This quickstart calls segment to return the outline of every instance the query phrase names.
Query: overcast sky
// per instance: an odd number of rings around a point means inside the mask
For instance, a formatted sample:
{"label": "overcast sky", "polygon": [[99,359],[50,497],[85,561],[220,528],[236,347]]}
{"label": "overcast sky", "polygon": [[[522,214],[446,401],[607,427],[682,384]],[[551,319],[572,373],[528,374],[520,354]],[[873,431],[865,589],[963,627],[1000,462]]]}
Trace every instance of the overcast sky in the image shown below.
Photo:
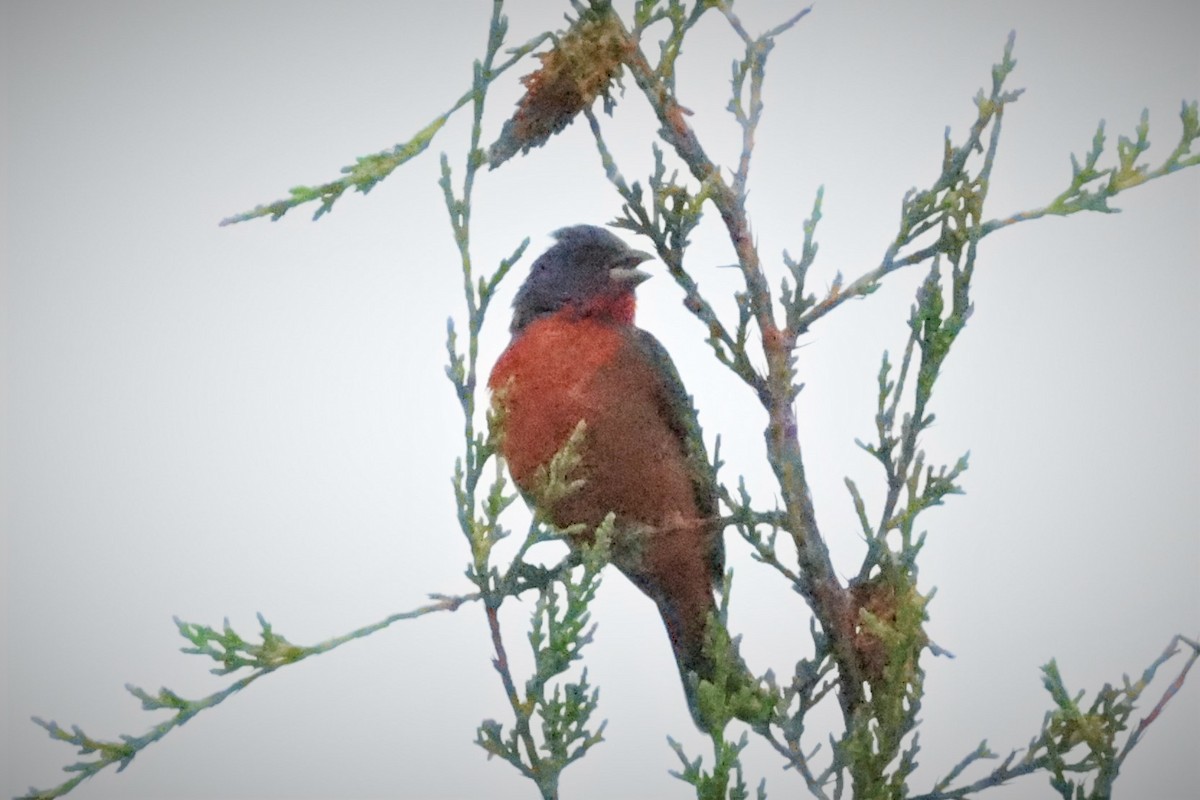
{"label": "overcast sky", "polygon": [[[425,154],[364,196],[347,196],[319,223],[303,208],[281,220],[218,229],[218,219],[336,175],[344,164],[407,139],[464,93],[484,44],[489,2],[442,3],[6,2],[0,5],[4,60],[3,251],[3,657],[0,793],[57,785],[74,753],[28,722],[34,714],[107,738],[142,732],[157,720],[121,689],[126,682],[196,698],[224,686],[200,659],[182,654],[171,616],[253,632],[259,610],[291,641],[307,645],[421,604],[427,592],[466,593],[469,552],[455,522],[449,476],[461,445],[459,409],[443,373],[445,317],[463,318],[460,271],[436,180],[443,150],[460,176],[469,117],[457,115]],[[935,464],[972,452],[964,495],[927,514],[921,590],[938,589],[927,631],[957,659],[928,658],[920,767],[910,786],[923,792],[984,737],[998,753],[1028,743],[1050,704],[1037,668],[1055,656],[1071,689],[1092,691],[1150,664],[1175,633],[1200,634],[1200,171],[1192,169],[1118,197],[1121,214],[1038,220],[988,237],[976,272],[975,314],[948,361],[923,446]],[[1193,2],[826,2],[780,39],[768,66],[765,114],[750,184],[750,215],[763,258],[777,279],[782,249],[797,253],[816,187],[826,186],[814,290],[874,267],[894,234],[903,192],[937,177],[945,125],[960,141],[1010,30],[1017,29],[1015,85],[1028,91],[1007,113],[988,216],[1041,207],[1069,183],[1069,154],[1087,150],[1099,119],[1109,120],[1110,152],[1148,106],[1155,165],[1178,141],[1180,99],[1200,96],[1200,5]],[[534,787],[471,743],[482,718],[510,719],[477,606],[396,627],[271,676],[142,753],[121,776],[109,771],[74,792],[80,798],[535,797]],[[599,629],[587,657],[609,739],[563,776],[563,798],[688,797],[665,736],[708,756],[687,712],[661,623],[648,602],[614,570],[593,609]],[[821,322],[800,349],[798,416],[819,520],[841,573],[855,573],[863,552],[843,478],[850,475],[878,503],[879,468],[852,441],[873,436],[874,383],[882,350],[903,347],[908,304],[921,275],[913,271]],[[529,236],[532,250],[503,288],[480,342],[484,371],[507,342],[508,304],[530,260],[561,225],[612,220],[620,203],[601,175],[586,125],[576,124],[544,148],[478,180],[473,256],[487,268]],[[761,506],[774,503],[754,398],[712,360],[676,286],[664,275],[642,286],[639,318],[672,352],[710,438],[721,433],[727,478],[743,473]],[[810,648],[807,608],[731,535],[727,544],[737,577],[731,621],[752,667],[785,675]],[[1200,781],[1200,676],[1194,675],[1129,760],[1120,787],[1126,797],[1180,798]],[[699,25],[680,62],[679,95],[712,158],[732,164],[739,135],[724,107],[737,40],[716,13]],[[631,81],[614,119],[603,120],[626,177],[645,179],[655,123]],[[737,278],[716,214],[709,213],[690,253],[692,272],[724,311]],[[766,776],[771,797],[804,796],[803,784],[755,741],[745,759],[751,784]],[[558,25],[566,2],[512,2],[510,43]],[[527,65],[498,83],[484,122],[488,142],[510,112]],[[800,6],[743,0],[738,6],[750,31],[768,29]],[[506,614],[509,651],[524,669],[528,600]],[[1053,798],[1043,775],[987,795],[994,798]],[[1175,661],[1142,703],[1147,712],[1182,663]]]}

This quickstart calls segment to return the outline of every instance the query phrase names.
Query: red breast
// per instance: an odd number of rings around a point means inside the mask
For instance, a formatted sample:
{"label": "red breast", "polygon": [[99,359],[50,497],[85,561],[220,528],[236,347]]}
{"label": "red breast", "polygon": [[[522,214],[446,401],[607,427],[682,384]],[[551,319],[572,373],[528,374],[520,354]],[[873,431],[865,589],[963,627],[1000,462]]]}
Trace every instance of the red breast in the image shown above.
{"label": "red breast", "polygon": [[561,450],[581,419],[586,425],[579,469],[584,485],[547,512],[560,528],[580,522],[595,527],[610,510],[625,519],[655,526],[675,525],[697,517],[693,490],[678,439],[663,416],[662,381],[630,335],[630,326],[614,320],[575,314],[568,310],[536,319],[517,335],[496,364],[488,383],[503,405],[503,440],[500,447],[516,483],[528,491],[535,471]]}

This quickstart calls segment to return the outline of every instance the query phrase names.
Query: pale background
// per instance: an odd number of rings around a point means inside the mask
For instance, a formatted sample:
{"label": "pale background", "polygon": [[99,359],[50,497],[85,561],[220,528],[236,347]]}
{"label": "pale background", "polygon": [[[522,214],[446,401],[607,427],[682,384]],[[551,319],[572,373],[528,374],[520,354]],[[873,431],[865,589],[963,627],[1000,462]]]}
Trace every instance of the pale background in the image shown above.
{"label": "pale background", "polygon": [[[217,229],[216,221],[409,137],[468,88],[471,59],[482,53],[489,2],[439,3],[7,2],[0,6],[4,58],[4,226],[3,633],[0,792],[56,785],[73,753],[27,721],[33,713],[105,737],[142,732],[154,719],[121,689],[126,682],[198,696],[221,687],[202,660],[181,655],[171,615],[252,632],[260,610],[293,642],[312,643],[421,603],[427,592],[464,592],[467,549],[455,526],[449,480],[461,424],[443,369],[445,317],[461,317],[460,276],[436,179],[439,150],[460,170],[465,113],[423,155],[365,197],[349,196],[316,225],[305,208],[280,221]],[[946,367],[925,448],[939,462],[972,450],[965,495],[930,513],[921,587],[939,587],[928,632],[957,660],[929,659],[920,768],[912,788],[922,791],[985,736],[999,753],[1027,743],[1049,705],[1037,667],[1056,656],[1070,687],[1092,691],[1150,663],[1174,633],[1200,634],[1200,329],[1200,170],[1147,185],[1116,200],[1123,213],[1030,222],[987,239],[975,284],[976,313]],[[945,124],[960,138],[1010,28],[1018,31],[1014,85],[1029,91],[1009,112],[989,204],[993,217],[1043,204],[1068,183],[1068,153],[1085,151],[1100,117],[1109,119],[1110,147],[1150,107],[1154,164],[1177,142],[1179,100],[1200,95],[1200,5],[1193,2],[822,2],[773,52],[751,195],[752,221],[767,262],[798,246],[816,186],[827,186],[814,290],[876,265],[897,223],[901,193],[936,176]],[[479,607],[408,623],[272,676],[143,753],[123,775],[107,772],[75,792],[79,798],[534,797],[534,787],[471,743],[481,718],[509,719]],[[706,753],[688,718],[660,622],[644,599],[614,572],[594,608],[600,631],[588,657],[610,740],[564,774],[563,798],[688,797],[665,735]],[[801,349],[799,414],[818,514],[840,570],[852,574],[862,552],[842,478],[850,474],[878,500],[879,470],[852,442],[870,436],[879,352],[902,347],[915,272],[821,323]],[[527,235],[535,256],[559,225],[611,220],[619,205],[600,174],[585,125],[576,124],[544,149],[480,179],[475,208],[476,263],[489,267]],[[747,393],[711,361],[673,283],[663,277],[643,286],[640,318],[673,352],[710,437],[722,432],[729,477],[743,471],[764,506],[773,500],[761,459],[762,416]],[[730,537],[730,561],[739,576],[732,621],[752,665],[784,672],[809,649],[807,609]],[[1120,787],[1125,797],[1183,798],[1200,779],[1200,674],[1195,674],[1128,762]],[[730,164],[738,141],[724,106],[737,42],[716,14],[699,27],[681,63],[680,93],[713,157]],[[652,119],[632,86],[608,131],[630,179],[648,170]],[[711,213],[691,252],[693,270],[713,298],[735,284],[731,253]],[[745,758],[752,784],[765,775],[773,797],[805,795],[802,784],[756,743]],[[559,23],[565,2],[512,2],[512,44]],[[503,346],[515,276],[506,284],[481,341],[484,370]],[[486,122],[490,138],[510,111],[525,70],[508,75],[493,96]],[[746,1],[741,13],[752,32],[777,23],[799,5]],[[988,797],[1054,797],[1041,775]],[[509,649],[523,659],[526,603],[509,614]],[[1144,701],[1146,711],[1175,673],[1170,671]]]}

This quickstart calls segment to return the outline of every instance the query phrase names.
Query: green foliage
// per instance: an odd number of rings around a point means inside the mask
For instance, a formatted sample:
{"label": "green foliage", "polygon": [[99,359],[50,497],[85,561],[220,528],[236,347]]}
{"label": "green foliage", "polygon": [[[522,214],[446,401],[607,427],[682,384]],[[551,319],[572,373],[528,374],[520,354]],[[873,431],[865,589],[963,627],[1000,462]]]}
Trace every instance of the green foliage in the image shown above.
{"label": "green foliage", "polygon": [[314,186],[298,186],[289,190],[289,197],[256,206],[251,210],[230,216],[219,222],[223,226],[268,217],[275,222],[297,206],[319,201],[320,205],[313,216],[314,222],[326,214],[347,189],[353,189],[365,194],[387,177],[398,167],[424,152],[447,121],[462,107],[478,99],[490,84],[548,39],[550,34],[544,33],[511,50],[509,59],[498,65],[493,65],[493,59],[507,31],[507,20],[496,8],[489,32],[489,54],[484,69],[477,64],[472,88],[465,93],[444,113],[437,117],[407,141],[375,154],[356,158],[355,164],[341,168],[344,177]]}
{"label": "green foliage", "polygon": [[[681,744],[669,736],[668,743],[675,752],[682,765],[682,770],[671,770],[670,774],[694,787],[698,800],[745,800],[750,797],[740,761],[740,754],[749,743],[748,735],[744,733],[736,743],[724,739],[720,734],[714,733],[712,737],[714,752],[714,766],[711,773],[702,770],[702,758],[689,759]],[[755,797],[759,800],[765,800],[767,796],[765,778],[758,783]]]}
{"label": "green foliage", "polygon": [[399,621],[415,618],[438,611],[454,611],[462,605],[481,599],[478,594],[456,596],[434,595],[432,603],[412,611],[394,614],[380,621],[312,646],[296,646],[275,632],[262,615],[258,615],[260,644],[251,643],[235,631],[226,620],[220,632],[207,626],[175,620],[179,633],[192,645],[180,649],[185,654],[206,656],[220,665],[209,670],[215,675],[225,675],[242,670],[251,671],[221,690],[197,700],[190,700],[163,686],[155,695],[129,683],[125,688],[139,700],[146,711],[172,711],[171,717],[154,725],[141,736],[121,735],[120,741],[102,740],[88,736],[76,725],[67,731],[56,723],[35,717],[33,721],[48,732],[51,738],[77,747],[79,755],[96,757],[77,761],[63,768],[75,776],[52,789],[40,790],[34,788],[17,800],[46,800],[63,796],[85,780],[113,765],[120,771],[126,768],[137,754],[201,712],[214,707],[260,678],[280,668],[332,650],[351,641],[366,637]]}
{"label": "green foliage", "polygon": [[457,107],[437,118],[405,143],[398,144],[390,150],[357,158],[355,164],[341,168],[345,177],[318,186],[298,186],[290,189],[288,198],[257,206],[252,210],[229,217],[221,221],[222,226],[268,216],[275,222],[294,207],[318,200],[320,204],[313,216],[314,222],[331,210],[335,202],[348,189],[352,188],[365,194],[398,167],[424,151]]}
{"label": "green foliage", "polygon": [[208,626],[184,622],[176,617],[175,621],[182,636],[194,645],[189,648],[183,648],[182,653],[206,655],[222,665],[211,670],[214,674],[224,675],[243,668],[258,669],[272,669],[295,661],[304,656],[304,648],[295,646],[273,631],[272,627],[260,614],[258,618],[261,628],[261,644],[257,645],[247,642],[232,629],[227,618],[220,632]]}
{"label": "green foliage", "polygon": [[[1200,657],[1200,643],[1182,636],[1176,636],[1164,651],[1134,683],[1124,675],[1120,689],[1107,683],[1088,704],[1084,704],[1085,693],[1070,694],[1054,660],[1042,667],[1043,682],[1055,706],[1045,716],[1041,729],[1024,750],[1014,750],[989,774],[969,784],[949,788],[969,766],[980,760],[997,758],[984,741],[959,763],[926,794],[912,796],[909,800],[958,800],[1021,776],[1043,771],[1047,773],[1050,784],[1065,800],[1110,800],[1114,791],[1113,784],[1125,759],[1181,686],[1189,671]],[[1137,703],[1160,668],[1180,653],[1181,645],[1191,650],[1179,673],[1153,708],[1119,744],[1120,735],[1127,731]]]}
{"label": "green foliage", "polygon": [[761,727],[769,723],[780,701],[780,691],[770,681],[764,685],[751,674],[740,654],[737,640],[732,639],[728,631],[728,606],[731,596],[733,574],[731,569],[725,573],[721,590],[721,606],[716,614],[710,614],[706,624],[703,652],[713,665],[711,676],[706,679],[693,674],[688,677],[694,687],[697,707],[694,712],[706,732],[717,742],[723,741],[723,732],[733,720],[740,720],[754,727]]}
{"label": "green foliage", "polygon": [[1173,150],[1158,167],[1152,168],[1147,164],[1138,164],[1137,159],[1149,149],[1149,111],[1144,109],[1135,130],[1136,140],[1121,135],[1118,139],[1116,166],[1097,168],[1106,145],[1105,122],[1101,120],[1082,165],[1075,155],[1071,155],[1072,177],[1067,188],[1043,207],[1014,214],[1004,219],[991,220],[982,226],[985,234],[1012,224],[1045,216],[1065,216],[1082,211],[1115,212],[1119,210],[1109,206],[1108,201],[1121,192],[1188,167],[1200,164],[1200,153],[1192,153],[1192,147],[1200,135],[1200,112],[1196,101],[1182,102],[1180,114],[1181,128],[1180,139]]}
{"label": "green foliage", "polygon": [[900,799],[907,795],[907,779],[915,767],[919,744],[915,735],[902,753],[903,740],[916,728],[923,693],[924,673],[919,664],[919,657],[928,642],[923,629],[928,599],[917,591],[912,573],[900,566],[884,567],[877,577],[855,587],[862,599],[859,609],[860,630],[858,649],[865,657],[870,694],[864,705],[855,710],[846,736],[835,747],[835,756],[848,766],[856,798],[867,800]]}
{"label": "green foliage", "polygon": [[684,0],[639,0],[635,3],[633,37],[640,41],[644,30],[660,22],[666,22],[671,29],[659,44],[660,49],[659,60],[655,70],[658,76],[670,91],[674,93],[675,67],[676,61],[681,51],[684,38],[691,27],[696,24],[704,13],[715,6],[716,2],[695,2],[689,10]]}
{"label": "green foliage", "polygon": [[[1120,689],[1107,684],[1097,692],[1090,704],[1083,706],[1084,692],[1072,696],[1066,688],[1056,662],[1052,660],[1042,668],[1044,684],[1057,708],[1047,714],[1040,737],[1030,747],[1030,753],[1044,752],[1050,774],[1050,784],[1066,800],[1110,798],[1122,762],[1146,726],[1161,709],[1162,703],[1154,710],[1151,718],[1144,719],[1121,748],[1117,740],[1119,735],[1127,730],[1138,699],[1159,666],[1176,653],[1178,643],[1186,643],[1193,651],[1184,669],[1184,674],[1200,654],[1197,644],[1178,636],[1165,653],[1145,671],[1141,680],[1132,684],[1126,675]],[[1092,776],[1091,785],[1087,785],[1083,777],[1076,778],[1072,775]]]}
{"label": "green foliage", "polygon": [[777,699],[777,690],[764,690],[749,681],[746,668],[723,621],[721,624],[708,624],[706,631],[705,652],[716,666],[711,680],[699,679],[697,689],[700,717],[708,722],[710,734],[718,735],[735,719],[759,726],[766,724],[773,714]]}
{"label": "green foliage", "polygon": [[[812,294],[804,295],[805,282],[809,268],[815,260],[819,248],[814,239],[816,227],[820,220],[824,193],[824,186],[818,188],[811,215],[803,224],[804,239],[799,260],[793,259],[785,249],[782,254],[782,259],[794,282],[794,288],[789,283],[787,277],[781,278],[780,302],[785,310],[789,329],[799,332],[805,330],[801,322],[805,312],[817,304],[817,297]],[[833,287],[839,290],[843,282],[842,274],[838,272],[833,281]]]}
{"label": "green foliage", "polygon": [[[561,573],[559,580],[542,586],[533,614],[528,639],[534,655],[534,673],[526,681],[523,695],[517,693],[510,677],[503,678],[511,688],[510,700],[516,723],[506,734],[504,726],[492,718],[482,722],[475,741],[490,755],[501,757],[537,784],[544,797],[556,797],[561,772],[602,740],[605,723],[589,727],[598,705],[598,690],[589,685],[586,668],[577,681],[560,684],[554,680],[566,672],[574,661],[581,659],[583,647],[590,643],[595,629],[588,608],[600,584],[600,574],[608,559],[613,522],[612,514],[597,530],[594,545],[580,545],[581,567]],[[504,677],[509,669],[499,650],[495,667]],[[539,721],[541,743],[537,742],[532,728]],[[494,638],[499,630],[498,624],[493,627]]]}
{"label": "green foliage", "polygon": [[547,464],[541,465],[536,469],[532,480],[538,508],[552,508],[560,501],[576,491],[582,486],[584,478],[575,477],[582,458],[582,449],[586,434],[586,421],[580,420],[560,451],[556,453]]}

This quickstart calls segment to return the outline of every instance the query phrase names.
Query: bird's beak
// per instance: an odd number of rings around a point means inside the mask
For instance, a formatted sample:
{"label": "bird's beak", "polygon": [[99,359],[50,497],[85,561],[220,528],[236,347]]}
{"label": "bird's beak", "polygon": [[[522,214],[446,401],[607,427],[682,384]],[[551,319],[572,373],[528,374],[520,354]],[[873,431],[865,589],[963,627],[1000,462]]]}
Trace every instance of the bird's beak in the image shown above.
{"label": "bird's beak", "polygon": [[635,265],[655,258],[652,254],[641,251],[632,250],[625,254],[625,262],[628,266],[616,267],[610,270],[610,277],[613,282],[631,289],[652,277],[651,273],[637,268]]}
{"label": "bird's beak", "polygon": [[610,270],[610,280],[614,283],[626,288],[632,289],[646,280],[652,277],[651,273],[634,267],[618,267]]}

